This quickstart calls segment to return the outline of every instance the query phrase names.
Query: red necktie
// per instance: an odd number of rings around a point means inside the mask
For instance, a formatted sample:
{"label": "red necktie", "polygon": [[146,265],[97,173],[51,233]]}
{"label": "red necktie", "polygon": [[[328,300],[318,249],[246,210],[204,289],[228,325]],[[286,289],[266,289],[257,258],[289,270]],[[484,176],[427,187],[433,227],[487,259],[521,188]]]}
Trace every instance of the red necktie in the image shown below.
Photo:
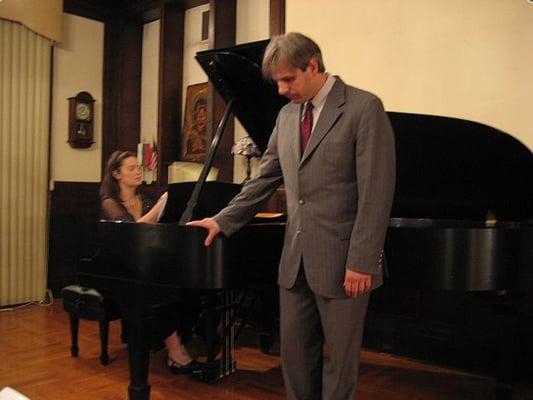
{"label": "red necktie", "polygon": [[313,126],[313,105],[311,102],[307,102],[305,106],[303,117],[301,121],[301,150],[302,155],[307,145],[310,138]]}

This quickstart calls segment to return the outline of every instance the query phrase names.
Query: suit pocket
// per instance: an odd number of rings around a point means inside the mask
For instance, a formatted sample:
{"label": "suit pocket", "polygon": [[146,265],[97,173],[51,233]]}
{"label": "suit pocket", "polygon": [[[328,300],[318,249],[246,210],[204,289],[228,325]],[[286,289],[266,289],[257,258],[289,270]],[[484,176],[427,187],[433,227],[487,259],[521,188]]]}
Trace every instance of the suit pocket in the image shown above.
{"label": "suit pocket", "polygon": [[352,237],[351,236],[353,228],[353,223],[349,222],[351,223],[343,223],[338,225],[337,230],[337,234],[340,240],[348,240]]}

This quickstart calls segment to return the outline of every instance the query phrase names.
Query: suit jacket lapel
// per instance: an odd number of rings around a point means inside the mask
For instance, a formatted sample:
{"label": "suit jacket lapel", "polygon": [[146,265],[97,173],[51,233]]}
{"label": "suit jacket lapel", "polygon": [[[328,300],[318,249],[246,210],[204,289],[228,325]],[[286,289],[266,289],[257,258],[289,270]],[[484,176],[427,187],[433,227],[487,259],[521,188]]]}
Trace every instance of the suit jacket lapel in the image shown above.
{"label": "suit jacket lapel", "polygon": [[305,161],[322,140],[343,112],[344,111],[345,97],[345,85],[340,78],[336,77],[336,81],[327,97],[326,101],[312,134],[308,144],[301,158],[300,165]]}

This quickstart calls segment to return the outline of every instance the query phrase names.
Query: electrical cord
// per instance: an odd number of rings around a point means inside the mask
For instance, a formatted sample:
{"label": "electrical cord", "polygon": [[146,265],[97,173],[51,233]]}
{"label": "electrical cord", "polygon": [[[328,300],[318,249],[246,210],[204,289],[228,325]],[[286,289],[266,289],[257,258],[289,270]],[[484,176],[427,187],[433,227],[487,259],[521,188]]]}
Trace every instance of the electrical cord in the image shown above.
{"label": "electrical cord", "polygon": [[35,305],[43,307],[47,307],[53,304],[54,300],[53,294],[51,290],[52,289],[46,289],[45,295],[43,299],[38,301],[34,301],[21,304],[11,307],[0,308],[0,312],[12,311],[21,309],[28,306]]}

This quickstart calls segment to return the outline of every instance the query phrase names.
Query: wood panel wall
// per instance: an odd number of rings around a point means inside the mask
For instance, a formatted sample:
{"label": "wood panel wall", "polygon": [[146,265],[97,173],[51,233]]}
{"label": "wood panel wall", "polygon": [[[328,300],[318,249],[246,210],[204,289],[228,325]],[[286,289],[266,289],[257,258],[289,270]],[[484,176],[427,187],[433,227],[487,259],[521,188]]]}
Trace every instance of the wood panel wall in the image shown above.
{"label": "wood panel wall", "polygon": [[530,375],[533,371],[533,365],[530,361],[533,350],[531,295],[523,293],[511,293],[503,295],[495,293],[421,290],[393,287],[386,281],[384,285],[373,292],[369,306],[364,343],[365,347],[389,353],[396,354],[497,377],[503,381],[510,381]]}
{"label": "wood panel wall", "polygon": [[157,183],[159,187],[157,191],[162,192],[168,181],[168,166],[174,161],[179,159],[181,142],[179,143],[181,123],[183,72],[184,27],[185,17],[185,10],[176,4],[169,3],[161,7],[160,26],[160,64],[159,105],[159,119],[158,140],[160,160],[159,175]]}
{"label": "wood panel wall", "polygon": [[280,35],[285,33],[285,0],[270,0],[270,35],[271,37],[275,35]]}
{"label": "wood panel wall", "polygon": [[55,182],[55,187],[50,196],[49,258],[48,279],[48,288],[52,289],[54,295],[58,296],[62,287],[77,281],[75,276],[80,258],[93,255],[97,247],[97,222],[99,215],[99,205],[98,196],[99,184],[94,183]]}
{"label": "wood panel wall", "polygon": [[141,17],[122,15],[111,15],[105,22],[104,45],[104,91],[102,141],[102,172],[109,156],[117,149],[136,152],[140,134],[141,67],[142,38],[143,28]]}

